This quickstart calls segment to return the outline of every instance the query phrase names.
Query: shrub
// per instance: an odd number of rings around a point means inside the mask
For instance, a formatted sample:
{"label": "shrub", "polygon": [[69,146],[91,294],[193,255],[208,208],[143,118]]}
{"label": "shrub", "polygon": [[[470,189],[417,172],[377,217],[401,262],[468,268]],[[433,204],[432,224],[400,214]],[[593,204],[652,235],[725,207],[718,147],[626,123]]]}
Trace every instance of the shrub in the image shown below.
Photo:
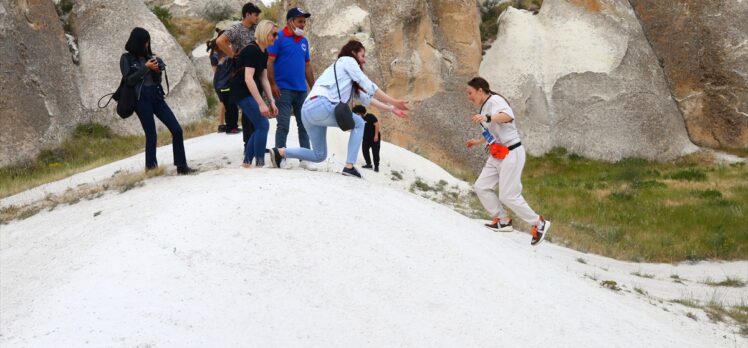
{"label": "shrub", "polygon": [[204,8],[203,13],[203,18],[214,22],[218,22],[232,18],[234,11],[232,7],[226,4],[221,4],[213,2],[209,2]]}
{"label": "shrub", "polygon": [[169,9],[165,7],[159,6],[155,6],[151,9],[153,13],[153,14],[161,21],[168,30],[171,26],[171,24],[170,20],[172,19],[172,15]]}
{"label": "shrub", "polygon": [[705,181],[707,178],[707,174],[703,171],[699,169],[695,168],[690,168],[688,169],[680,170],[670,175],[670,179],[685,181]]}

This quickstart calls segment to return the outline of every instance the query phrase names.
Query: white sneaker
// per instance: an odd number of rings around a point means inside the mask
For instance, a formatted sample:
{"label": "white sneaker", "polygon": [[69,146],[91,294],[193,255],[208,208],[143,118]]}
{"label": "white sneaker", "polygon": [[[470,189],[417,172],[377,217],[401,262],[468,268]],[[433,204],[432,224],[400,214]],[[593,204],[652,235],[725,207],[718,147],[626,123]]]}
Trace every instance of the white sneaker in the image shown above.
{"label": "white sneaker", "polygon": [[307,170],[312,171],[318,171],[318,166],[317,168],[316,164],[306,161],[300,161],[300,167]]}
{"label": "white sneaker", "polygon": [[281,161],[279,168],[282,169],[290,169],[290,166],[285,158],[284,157]]}

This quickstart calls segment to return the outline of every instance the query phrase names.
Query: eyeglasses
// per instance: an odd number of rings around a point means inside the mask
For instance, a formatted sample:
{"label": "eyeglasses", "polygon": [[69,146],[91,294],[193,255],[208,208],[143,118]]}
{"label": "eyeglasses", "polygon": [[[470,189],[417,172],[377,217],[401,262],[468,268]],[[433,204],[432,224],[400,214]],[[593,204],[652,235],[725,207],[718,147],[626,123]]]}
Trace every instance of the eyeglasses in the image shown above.
{"label": "eyeglasses", "polygon": [[277,38],[279,34],[277,33],[279,32],[273,32],[272,35],[274,38]]}

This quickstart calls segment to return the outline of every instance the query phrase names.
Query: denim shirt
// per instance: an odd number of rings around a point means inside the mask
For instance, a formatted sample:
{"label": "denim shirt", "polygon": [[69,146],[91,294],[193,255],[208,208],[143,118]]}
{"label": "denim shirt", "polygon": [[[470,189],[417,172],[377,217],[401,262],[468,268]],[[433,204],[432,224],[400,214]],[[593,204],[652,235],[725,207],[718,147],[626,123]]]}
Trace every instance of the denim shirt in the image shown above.
{"label": "denim shirt", "polygon": [[126,78],[126,85],[129,87],[134,87],[136,96],[136,101],[140,99],[141,91],[145,81],[146,74],[150,73],[154,84],[156,85],[162,95],[164,94],[161,84],[161,73],[155,73],[146,67],[144,62],[129,53],[123,53],[120,60],[120,68],[122,76]]}
{"label": "denim shirt", "polygon": [[328,67],[316,81],[306,100],[308,100],[315,96],[322,96],[334,103],[338,103],[340,99],[336,85],[335,73],[332,68],[336,67],[337,75],[337,80],[343,102],[348,102],[351,95],[352,81],[356,82],[365,90],[353,96],[363,104],[368,106],[378,88],[362,71],[357,61],[351,57],[342,57],[337,60],[337,63]]}

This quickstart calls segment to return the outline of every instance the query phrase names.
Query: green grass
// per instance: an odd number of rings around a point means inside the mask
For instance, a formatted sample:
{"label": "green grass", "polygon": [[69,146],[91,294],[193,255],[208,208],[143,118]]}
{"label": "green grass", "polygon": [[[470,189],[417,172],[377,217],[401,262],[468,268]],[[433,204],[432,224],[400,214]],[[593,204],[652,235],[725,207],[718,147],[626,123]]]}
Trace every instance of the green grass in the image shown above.
{"label": "green grass", "polygon": [[151,10],[154,15],[162,22],[167,29],[170,29],[172,26],[171,20],[173,17],[169,9],[165,7],[159,6],[154,6]]}
{"label": "green grass", "polygon": [[591,252],[625,260],[659,262],[676,262],[686,260],[720,259],[725,260],[748,259],[748,228],[739,228],[748,218],[748,168],[744,165],[717,165],[696,155],[670,163],[658,163],[637,159],[627,159],[613,164],[581,158],[562,149],[555,149],[541,157],[529,156],[523,174],[524,195],[532,208],[554,223],[551,234],[566,245],[585,252]]}
{"label": "green grass", "polygon": [[671,302],[683,305],[684,306],[692,308],[701,308],[701,305],[696,301],[692,299],[686,298],[682,299],[679,299],[671,300]]}
{"label": "green grass", "polygon": [[630,274],[638,277],[650,279],[654,279],[655,277],[656,276],[652,274],[642,273],[640,271],[636,271],[638,272],[634,272]]}
{"label": "green grass", "polygon": [[[6,197],[42,184],[57,180],[115,161],[131,156],[143,151],[145,142],[144,136],[125,136],[116,134],[108,127],[97,124],[90,123],[79,125],[73,132],[70,138],[63,142],[59,147],[42,151],[35,159],[14,166],[0,167],[0,197]],[[183,132],[185,139],[206,134],[215,131],[216,120],[211,118],[187,125],[183,125]],[[171,143],[171,135],[167,130],[158,134],[158,146],[166,145]]]}
{"label": "green grass", "polygon": [[709,279],[708,279],[703,283],[710,286],[731,287],[745,287],[747,283],[741,280],[742,279],[728,277],[727,278],[721,281],[716,281]]}

